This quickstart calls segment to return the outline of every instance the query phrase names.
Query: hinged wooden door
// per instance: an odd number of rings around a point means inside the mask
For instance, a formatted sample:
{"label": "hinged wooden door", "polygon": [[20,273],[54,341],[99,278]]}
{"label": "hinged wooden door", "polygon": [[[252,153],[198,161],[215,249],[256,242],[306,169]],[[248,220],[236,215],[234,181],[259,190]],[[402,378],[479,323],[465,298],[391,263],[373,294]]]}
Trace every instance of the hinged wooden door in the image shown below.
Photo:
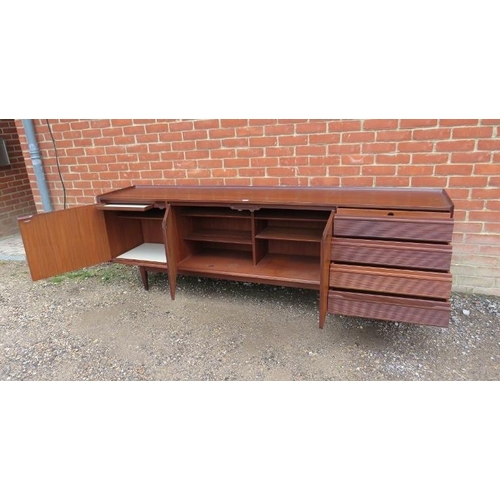
{"label": "hinged wooden door", "polygon": [[74,208],[21,218],[18,222],[26,253],[27,260],[33,280],[37,280],[109,261],[111,256],[104,214],[93,205]]}

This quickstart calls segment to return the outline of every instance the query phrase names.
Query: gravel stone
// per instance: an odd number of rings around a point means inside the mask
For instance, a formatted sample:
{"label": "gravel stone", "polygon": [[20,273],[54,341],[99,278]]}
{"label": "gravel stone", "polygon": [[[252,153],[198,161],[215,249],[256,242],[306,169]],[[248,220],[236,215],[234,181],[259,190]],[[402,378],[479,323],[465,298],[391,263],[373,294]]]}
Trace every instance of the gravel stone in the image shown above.
{"label": "gravel stone", "polygon": [[500,376],[500,297],[452,294],[452,317],[448,329],[340,316],[328,316],[324,329],[318,329],[318,295],[317,291],[179,276],[175,302],[170,300],[167,277],[162,274],[150,274],[150,291],[143,290],[137,268],[112,264],[96,266],[75,274],[33,282],[25,261],[0,261],[0,380],[336,380],[498,380]]}

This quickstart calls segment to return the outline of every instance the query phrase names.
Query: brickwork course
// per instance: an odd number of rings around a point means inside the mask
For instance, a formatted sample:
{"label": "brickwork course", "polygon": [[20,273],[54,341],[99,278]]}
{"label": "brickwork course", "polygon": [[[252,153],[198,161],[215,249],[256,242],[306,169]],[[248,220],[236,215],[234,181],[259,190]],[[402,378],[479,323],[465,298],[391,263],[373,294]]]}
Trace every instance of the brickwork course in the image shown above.
{"label": "brickwork course", "polygon": [[14,234],[18,231],[18,225],[17,221],[18,217],[36,213],[30,182],[27,174],[25,162],[14,120],[0,119],[0,137],[6,141],[7,151],[11,165],[5,166],[0,166],[0,238],[6,236]]}
{"label": "brickwork course", "polygon": [[[193,119],[187,120],[169,119],[58,119],[50,120],[66,190],[68,207],[94,203],[97,194],[135,184],[258,186],[332,186],[445,188],[455,204],[454,256],[452,269],[455,291],[500,296],[500,119]],[[46,120],[35,120],[35,127],[54,209],[63,209],[63,192],[56,161],[55,151]],[[37,209],[43,212],[21,120],[15,120]]]}

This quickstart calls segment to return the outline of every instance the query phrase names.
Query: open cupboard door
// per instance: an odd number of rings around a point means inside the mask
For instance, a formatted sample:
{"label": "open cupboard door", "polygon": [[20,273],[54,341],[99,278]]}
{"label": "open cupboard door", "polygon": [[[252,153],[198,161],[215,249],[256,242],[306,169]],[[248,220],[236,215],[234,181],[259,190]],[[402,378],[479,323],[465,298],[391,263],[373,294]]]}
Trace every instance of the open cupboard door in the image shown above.
{"label": "open cupboard door", "polygon": [[104,215],[95,205],[91,205],[20,218],[18,222],[32,279],[37,280],[99,264],[111,260],[111,255]]}

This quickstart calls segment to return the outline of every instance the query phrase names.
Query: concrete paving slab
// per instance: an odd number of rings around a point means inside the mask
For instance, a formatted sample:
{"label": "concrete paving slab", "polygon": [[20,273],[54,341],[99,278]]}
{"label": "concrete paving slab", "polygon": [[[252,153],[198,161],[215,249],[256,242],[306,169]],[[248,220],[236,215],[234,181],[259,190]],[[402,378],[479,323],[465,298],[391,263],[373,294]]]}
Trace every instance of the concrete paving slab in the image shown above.
{"label": "concrete paving slab", "polygon": [[25,251],[22,240],[21,235],[18,233],[6,237],[0,238],[0,260],[7,260],[26,261],[26,256]]}

